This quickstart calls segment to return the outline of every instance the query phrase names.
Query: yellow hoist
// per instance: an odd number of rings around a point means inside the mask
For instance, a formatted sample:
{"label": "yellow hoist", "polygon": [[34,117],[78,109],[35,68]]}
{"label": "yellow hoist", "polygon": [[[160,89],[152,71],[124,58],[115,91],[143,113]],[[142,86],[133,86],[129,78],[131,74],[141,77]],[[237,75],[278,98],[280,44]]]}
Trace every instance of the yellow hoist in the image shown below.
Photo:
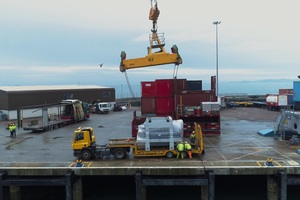
{"label": "yellow hoist", "polygon": [[125,51],[122,51],[121,54],[120,71],[125,73],[126,80],[133,98],[134,96],[125,70],[153,66],[168,64],[175,64],[173,75],[174,78],[176,78],[179,64],[182,64],[182,59],[179,53],[178,48],[175,44],[171,48],[171,53],[166,52],[164,48],[165,44],[165,39],[163,33],[157,33],[157,22],[160,12],[158,8],[156,0],[151,0],[151,7],[149,15],[149,20],[152,20],[153,25],[152,26],[151,33],[149,37],[150,45],[151,46],[147,47],[148,53],[145,57],[140,58],[126,59],[126,55]]}

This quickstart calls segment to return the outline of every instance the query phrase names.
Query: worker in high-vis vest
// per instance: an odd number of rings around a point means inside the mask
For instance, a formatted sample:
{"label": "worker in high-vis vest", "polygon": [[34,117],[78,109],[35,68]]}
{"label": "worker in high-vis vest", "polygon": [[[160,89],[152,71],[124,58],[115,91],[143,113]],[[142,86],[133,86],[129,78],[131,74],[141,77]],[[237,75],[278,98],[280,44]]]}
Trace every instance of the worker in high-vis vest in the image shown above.
{"label": "worker in high-vis vest", "polygon": [[183,153],[184,149],[184,145],[183,142],[180,142],[177,146],[177,152],[178,150],[177,157],[178,160],[179,156],[181,156],[182,160],[184,158],[184,154]]}
{"label": "worker in high-vis vest", "polygon": [[195,143],[196,135],[195,136],[195,131],[193,131],[190,135],[190,139],[191,143]]}
{"label": "worker in high-vis vest", "polygon": [[9,125],[10,137],[16,137],[16,125],[13,123]]}
{"label": "worker in high-vis vest", "polygon": [[184,147],[185,145],[185,150],[186,150],[190,159],[192,158],[192,146],[186,141],[185,140],[185,144]]}

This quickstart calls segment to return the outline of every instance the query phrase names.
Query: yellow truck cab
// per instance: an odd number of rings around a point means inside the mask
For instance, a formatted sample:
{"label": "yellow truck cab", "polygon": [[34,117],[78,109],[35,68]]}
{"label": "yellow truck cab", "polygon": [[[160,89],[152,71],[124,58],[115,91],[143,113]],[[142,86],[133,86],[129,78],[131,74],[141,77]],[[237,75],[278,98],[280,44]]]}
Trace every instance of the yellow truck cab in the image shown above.
{"label": "yellow truck cab", "polygon": [[126,152],[122,149],[115,148],[111,148],[110,149],[108,145],[96,145],[94,131],[95,130],[91,127],[78,127],[74,132],[73,141],[72,143],[73,155],[84,160],[88,160],[101,157],[106,156],[114,155],[117,159],[121,159],[125,158],[130,149]]}

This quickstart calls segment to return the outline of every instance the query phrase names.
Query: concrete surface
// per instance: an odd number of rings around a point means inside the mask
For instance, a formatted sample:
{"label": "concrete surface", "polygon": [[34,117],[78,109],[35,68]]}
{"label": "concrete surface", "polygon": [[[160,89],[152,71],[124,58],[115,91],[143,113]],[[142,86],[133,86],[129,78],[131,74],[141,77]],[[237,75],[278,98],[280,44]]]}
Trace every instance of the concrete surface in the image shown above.
{"label": "concrete surface", "polygon": [[[260,174],[268,174],[277,173],[278,168],[283,168],[289,172],[294,173],[299,173],[300,156],[297,152],[300,146],[296,145],[291,145],[286,141],[282,141],[276,140],[271,137],[265,137],[256,133],[263,129],[273,129],[278,112],[274,111],[270,111],[260,108],[237,107],[221,111],[221,135],[204,136],[205,154],[200,158],[195,156],[192,160],[188,159],[164,158],[165,157],[154,158],[132,158],[132,156],[124,160],[117,160],[112,157],[84,162],[86,168],[76,171],[77,174],[86,175],[91,175],[91,173],[104,174],[122,173],[127,174],[135,173],[137,169],[143,169],[147,173],[147,168],[152,175],[157,167],[157,173],[168,173],[168,168],[171,167],[175,169],[174,173],[181,173],[202,174],[206,170],[212,168],[216,174],[245,174],[249,173]],[[106,144],[109,138],[124,138],[131,137],[131,122],[135,108],[131,108],[120,112],[111,112],[108,114],[92,114],[90,119],[86,121],[74,124],[68,125],[64,127],[40,133],[33,133],[19,129],[17,131],[17,138],[9,138],[9,131],[5,129],[7,122],[0,122],[0,142],[1,148],[0,169],[10,169],[27,168],[26,172],[22,171],[22,173],[33,173],[33,171],[42,168],[60,168],[64,170],[73,169],[75,164],[76,159],[73,155],[71,146],[72,142],[73,131],[80,126],[90,126],[94,127],[98,144]],[[274,159],[274,171],[264,165],[265,163],[268,158]],[[91,170],[97,168],[103,169],[96,172]],[[248,168],[255,169],[249,172]],[[183,168],[189,169],[185,172]],[[19,173],[15,171],[11,173]]]}

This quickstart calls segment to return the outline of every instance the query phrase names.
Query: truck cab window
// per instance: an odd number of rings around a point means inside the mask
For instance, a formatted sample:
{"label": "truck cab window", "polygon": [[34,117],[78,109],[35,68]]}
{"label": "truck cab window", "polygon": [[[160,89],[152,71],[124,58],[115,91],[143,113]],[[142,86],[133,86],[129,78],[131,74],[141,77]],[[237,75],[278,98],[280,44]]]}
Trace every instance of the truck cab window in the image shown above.
{"label": "truck cab window", "polygon": [[78,133],[76,136],[76,140],[75,138],[76,141],[81,140],[85,139],[84,138],[84,136],[82,132]]}

